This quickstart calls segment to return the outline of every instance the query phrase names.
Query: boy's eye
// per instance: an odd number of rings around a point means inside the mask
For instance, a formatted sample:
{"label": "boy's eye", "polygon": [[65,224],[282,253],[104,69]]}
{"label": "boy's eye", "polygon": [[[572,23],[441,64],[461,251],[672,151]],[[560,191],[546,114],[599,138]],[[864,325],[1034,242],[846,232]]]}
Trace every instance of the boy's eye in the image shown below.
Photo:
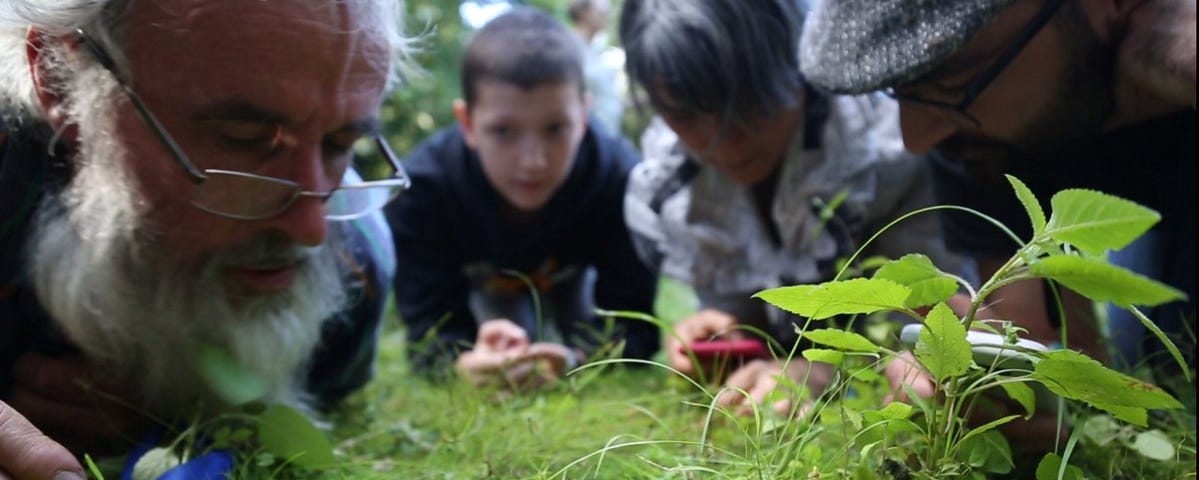
{"label": "boy's eye", "polygon": [[507,138],[512,135],[513,129],[506,126],[495,126],[493,127],[489,127],[487,131],[492,136],[501,139]]}
{"label": "boy's eye", "polygon": [[556,136],[565,133],[567,130],[565,123],[554,123],[546,128],[546,133],[552,135]]}

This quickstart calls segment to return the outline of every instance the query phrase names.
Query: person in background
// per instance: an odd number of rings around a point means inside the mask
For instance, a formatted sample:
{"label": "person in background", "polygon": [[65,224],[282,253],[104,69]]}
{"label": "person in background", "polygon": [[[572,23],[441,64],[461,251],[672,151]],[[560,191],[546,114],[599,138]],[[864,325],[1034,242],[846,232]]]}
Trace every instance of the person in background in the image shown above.
{"label": "person in background", "polygon": [[[909,151],[933,153],[933,177],[941,202],[969,207],[998,219],[1023,238],[1029,238],[1031,226],[1003,174],[1019,177],[1043,203],[1058,191],[1069,188],[1093,189],[1126,198],[1159,211],[1163,219],[1146,236],[1110,257],[1113,261],[1184,291],[1190,298],[1146,313],[1183,348],[1194,369],[1195,302],[1195,100],[1196,8],[1194,0],[1080,1],[1050,0],[956,0],[915,5],[897,0],[826,0],[811,18],[802,44],[801,63],[810,82],[833,92],[856,93],[887,89],[900,101],[903,138]],[[1107,358],[1089,301],[1067,290],[1060,290],[1067,317],[1059,319],[1054,296],[1043,281],[1026,281],[1007,286],[993,294],[993,316],[1012,320],[1028,331],[1028,337],[1046,344],[1064,342],[1098,359]],[[967,214],[945,214],[945,235],[951,247],[976,258],[985,279],[1013,254],[1012,242],[987,223]],[[1149,362],[1162,367],[1173,362],[1160,342],[1145,334],[1141,323],[1122,309],[1112,308],[1109,318],[1116,359],[1125,367]],[[1058,326],[1068,326],[1069,338],[1062,338]]]}
{"label": "person in background", "polygon": [[[780,344],[779,359],[754,359],[726,375],[729,389],[718,401],[746,414],[772,395],[783,374],[818,395],[832,378],[831,366],[785,356],[798,339],[794,331],[806,321],[750,297],[765,288],[830,281],[838,273],[838,260],[847,259],[873,234],[896,217],[932,203],[925,158],[905,153],[899,138],[895,103],[879,95],[827,96],[807,87],[796,64],[803,14],[800,1],[731,2],[720,0],[629,0],[624,4],[619,27],[629,78],[644,90],[657,116],[642,136],[643,162],[634,169],[626,198],[626,217],[643,261],[694,288],[703,309],[679,321],[665,344],[670,366],[690,375],[699,373],[684,347],[694,341],[749,335],[739,328],[749,325],[766,331]],[[943,247],[935,215],[920,215],[897,224],[868,247],[865,254],[896,258],[912,252],[928,255],[944,270],[968,275],[969,267]],[[801,413],[804,407],[788,397],[770,405],[781,414]]]}
{"label": "person in background", "polygon": [[607,48],[607,29],[609,14],[609,0],[571,0],[568,10],[568,15],[575,31],[583,43],[584,66],[584,77],[587,90],[591,96],[591,112],[609,132],[619,135],[622,131],[624,104],[623,99],[618,89],[618,71],[605,63],[604,54]]}
{"label": "person in background", "polygon": [[[205,359],[217,358],[262,386],[254,399],[316,415],[370,380],[378,328],[394,266],[387,233],[365,221],[408,184],[380,136],[380,106],[409,53],[409,42],[400,29],[401,4],[387,0],[244,2],[227,0],[97,1],[42,2],[9,0],[0,5],[0,393],[6,420],[20,422],[20,416],[77,455],[118,453],[140,440],[161,420],[167,427],[217,413],[234,402],[205,367]],[[390,160],[396,177],[354,182],[354,148],[363,141],[379,149],[380,161]],[[35,431],[6,421],[0,435],[33,435]],[[29,464],[0,459],[10,474],[26,475]],[[32,439],[3,438],[4,450]]]}
{"label": "person in background", "polygon": [[444,129],[422,142],[404,161],[413,178],[412,190],[384,210],[394,232],[399,271],[405,274],[395,282],[396,303],[406,327],[415,369],[435,376],[453,365],[459,376],[475,384],[519,391],[549,383],[608,344],[625,357],[647,358],[658,349],[658,326],[645,322],[597,316],[595,307],[613,310],[651,311],[657,277],[636,260],[623,219],[622,203],[628,172],[640,158],[631,145],[588,122],[580,46],[566,25],[534,8],[515,8],[488,23],[469,40],[461,65],[462,99],[452,105],[458,124]]}

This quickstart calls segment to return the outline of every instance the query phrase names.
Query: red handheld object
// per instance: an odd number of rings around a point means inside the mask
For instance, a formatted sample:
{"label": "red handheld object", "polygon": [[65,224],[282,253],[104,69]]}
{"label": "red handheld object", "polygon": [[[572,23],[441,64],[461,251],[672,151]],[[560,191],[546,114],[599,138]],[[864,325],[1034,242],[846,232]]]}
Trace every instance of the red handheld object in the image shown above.
{"label": "red handheld object", "polygon": [[689,348],[695,355],[698,359],[709,359],[717,357],[750,359],[755,358],[766,358],[770,356],[769,352],[760,341],[752,339],[743,339],[741,340],[721,340],[699,341],[680,347],[680,352],[686,354]]}

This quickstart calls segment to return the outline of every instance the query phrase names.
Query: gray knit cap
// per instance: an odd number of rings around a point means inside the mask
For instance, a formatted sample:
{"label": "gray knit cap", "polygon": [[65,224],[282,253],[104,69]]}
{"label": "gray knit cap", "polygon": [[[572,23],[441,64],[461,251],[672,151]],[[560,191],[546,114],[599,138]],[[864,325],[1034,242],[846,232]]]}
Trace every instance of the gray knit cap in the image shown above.
{"label": "gray knit cap", "polygon": [[835,93],[861,93],[903,84],[931,70],[995,17],[1011,0],[821,0],[806,21],[800,47],[800,66],[808,82]]}

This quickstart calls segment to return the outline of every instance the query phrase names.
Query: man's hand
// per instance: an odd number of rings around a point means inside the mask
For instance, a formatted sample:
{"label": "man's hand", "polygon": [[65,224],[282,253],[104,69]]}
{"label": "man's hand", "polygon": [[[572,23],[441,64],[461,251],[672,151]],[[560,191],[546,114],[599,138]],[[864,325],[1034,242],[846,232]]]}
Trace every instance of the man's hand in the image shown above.
{"label": "man's hand", "polygon": [[577,363],[578,354],[566,346],[547,342],[529,343],[526,331],[507,319],[493,319],[481,324],[475,348],[459,356],[456,365],[460,375],[476,386],[497,385],[513,391],[521,391],[539,388],[555,381],[567,370]]}
{"label": "man's hand", "polygon": [[88,453],[101,455],[117,453],[132,445],[153,427],[153,423],[147,415],[136,410],[135,403],[127,399],[134,398],[128,386],[101,380],[81,356],[51,357],[36,353],[25,353],[14,362],[14,383],[8,402],[11,407],[19,411],[44,433],[78,454]]}
{"label": "man's hand", "polygon": [[[666,343],[666,352],[669,365],[673,368],[689,376],[696,376],[697,370],[690,357],[681,347],[695,341],[711,340],[716,338],[732,340],[741,338],[741,332],[735,329],[737,319],[725,312],[713,309],[705,309],[684,318],[677,322],[675,326],[675,335],[668,337]],[[710,379],[716,365],[708,364],[700,365]]]}
{"label": "man's hand", "polygon": [[45,436],[17,411],[0,401],[0,480],[83,480],[85,476],[81,466],[67,449]]}
{"label": "man's hand", "polygon": [[[1068,427],[1063,427],[1062,435],[1058,437],[1056,413],[1051,411],[1037,411],[1030,420],[1017,419],[998,427],[1012,445],[1025,451],[1038,453],[1051,451],[1055,445],[1055,438],[1063,442],[1069,435]],[[911,392],[923,399],[930,399],[937,393],[935,381],[920,365],[911,352],[905,351],[889,361],[885,367],[884,374],[890,384],[890,392],[884,399],[884,404],[896,401],[906,402],[910,400],[903,385],[908,386]],[[1024,414],[1023,408],[1005,398],[985,397],[979,399],[978,407],[973,409],[974,414],[967,421],[968,425],[977,426],[1013,414]]]}
{"label": "man's hand", "polygon": [[[819,395],[832,379],[833,370],[830,365],[822,363],[810,363],[803,359],[792,359],[785,367],[781,360],[759,360],[751,361],[733,372],[725,384],[726,390],[717,398],[717,405],[727,408],[733,408],[736,415],[748,416],[753,414],[754,405],[763,406],[770,400],[771,394],[777,389],[784,375],[797,384],[806,386],[812,398]],[[802,417],[810,408],[810,402],[795,410],[794,394],[789,387],[783,386],[787,389],[783,398],[772,401],[769,406],[777,415]]]}

